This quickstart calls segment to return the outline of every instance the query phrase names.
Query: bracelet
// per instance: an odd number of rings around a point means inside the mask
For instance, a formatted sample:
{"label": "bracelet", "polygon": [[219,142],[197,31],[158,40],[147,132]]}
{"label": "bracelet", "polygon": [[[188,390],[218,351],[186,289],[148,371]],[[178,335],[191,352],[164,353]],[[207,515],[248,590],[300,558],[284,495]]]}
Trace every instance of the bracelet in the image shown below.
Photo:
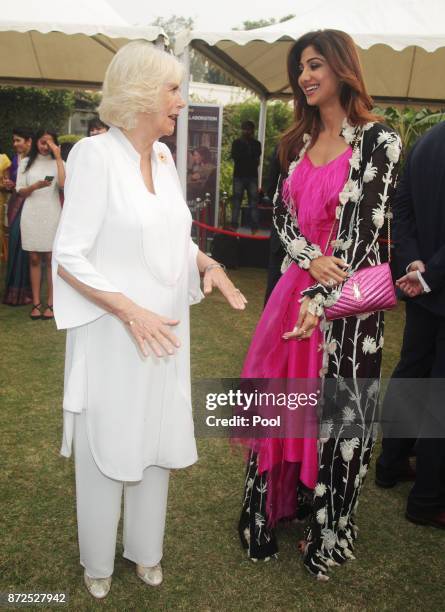
{"label": "bracelet", "polygon": [[212,269],[219,268],[223,269],[224,271],[226,270],[226,266],[225,265],[221,263],[216,262],[211,264],[210,264],[204,269],[203,274],[204,275],[210,270]]}

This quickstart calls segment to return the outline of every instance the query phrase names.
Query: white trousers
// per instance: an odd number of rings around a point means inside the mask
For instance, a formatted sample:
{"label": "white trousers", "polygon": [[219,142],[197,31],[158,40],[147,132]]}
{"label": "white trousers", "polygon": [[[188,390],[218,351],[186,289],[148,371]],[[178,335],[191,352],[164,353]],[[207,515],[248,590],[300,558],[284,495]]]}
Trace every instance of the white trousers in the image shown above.
{"label": "white trousers", "polygon": [[97,466],[92,455],[86,432],[86,413],[76,415],[74,429],[74,440],[77,510],[78,532],[81,565],[85,568],[88,575],[93,578],[105,578],[113,574],[117,532],[121,511],[122,492],[124,491],[124,522],[123,531],[124,557],[136,563],[147,566],[155,566],[162,557],[168,490],[169,470],[152,465],[144,470],[143,480],[136,482],[123,482],[111,479],[103,474]]}

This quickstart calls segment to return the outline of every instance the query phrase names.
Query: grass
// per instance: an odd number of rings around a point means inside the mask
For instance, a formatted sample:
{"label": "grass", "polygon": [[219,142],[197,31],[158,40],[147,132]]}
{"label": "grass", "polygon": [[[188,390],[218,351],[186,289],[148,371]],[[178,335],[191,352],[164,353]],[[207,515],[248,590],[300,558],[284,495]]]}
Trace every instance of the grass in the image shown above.
{"label": "grass", "polygon": [[[133,565],[121,557],[122,547],[119,539],[112,590],[105,602],[94,602],[83,586],[77,546],[73,462],[59,457],[64,348],[64,333],[56,331],[53,323],[29,321],[27,308],[0,307],[1,345],[1,370],[0,379],[2,446],[1,495],[2,507],[2,540],[0,550],[0,591],[28,592],[67,591],[70,597],[69,610],[163,611],[240,612],[330,610],[340,611],[377,610],[443,610],[443,579],[445,568],[445,534],[436,529],[414,526],[402,517],[409,484],[398,485],[393,491],[375,488],[372,471],[361,498],[359,516],[360,536],[356,547],[357,559],[332,572],[332,579],[326,584],[317,583],[304,571],[295,546],[300,533],[298,526],[282,527],[279,531],[280,560],[264,564],[251,564],[238,544],[236,525],[240,507],[244,471],[242,455],[230,449],[225,439],[198,439],[200,461],[191,468],[172,473],[164,555],[165,582],[159,589],[149,588],[136,578]],[[250,301],[246,313],[232,312],[217,294],[192,309],[192,378],[238,377],[246,349],[262,308],[265,274],[262,270],[243,269],[231,274]],[[402,335],[403,308],[387,315],[383,375],[388,376],[396,363]]]}

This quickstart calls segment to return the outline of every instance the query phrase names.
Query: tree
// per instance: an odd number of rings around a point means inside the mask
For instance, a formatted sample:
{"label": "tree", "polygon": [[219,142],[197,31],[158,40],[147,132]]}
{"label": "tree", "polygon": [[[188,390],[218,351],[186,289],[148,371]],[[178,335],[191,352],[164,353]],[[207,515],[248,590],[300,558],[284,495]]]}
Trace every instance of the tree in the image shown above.
{"label": "tree", "polygon": [[67,90],[62,90],[27,87],[13,87],[1,86],[0,91],[0,151],[12,154],[11,140],[13,127],[24,126],[37,130],[41,128],[46,129],[53,129],[57,132],[61,131],[65,125],[74,107],[74,93]]}
{"label": "tree", "polygon": [[273,18],[254,20],[248,20],[244,21],[241,28],[233,28],[233,30],[250,30],[265,27],[290,20],[296,16],[293,14],[289,14],[277,20]]}
{"label": "tree", "polygon": [[[251,120],[258,126],[260,103],[254,97],[240,104],[229,105],[225,106],[223,114],[223,132],[221,161],[222,159],[220,191],[232,192],[232,186],[233,162],[230,157],[232,141],[240,135],[240,124],[246,120]],[[266,130],[263,175],[266,182],[268,174],[270,162],[274,149],[283,133],[291,125],[293,114],[291,107],[283,101],[276,101],[268,103]]]}
{"label": "tree", "polygon": [[[203,55],[192,49],[190,53],[190,73],[194,81],[222,84],[233,84],[233,81],[229,79],[226,75],[217,68],[210,64]],[[168,18],[159,17],[154,20],[151,25],[162,27],[165,31],[169,38],[171,46],[174,47],[177,33],[184,29],[192,29],[194,24],[193,18],[174,15]]]}
{"label": "tree", "polygon": [[381,108],[377,107],[374,112],[383,116],[384,121],[400,135],[402,142],[402,161],[416,140],[426,131],[438,123],[445,120],[445,110],[439,111],[433,111],[426,108],[419,110],[406,107],[402,109],[394,107]]}

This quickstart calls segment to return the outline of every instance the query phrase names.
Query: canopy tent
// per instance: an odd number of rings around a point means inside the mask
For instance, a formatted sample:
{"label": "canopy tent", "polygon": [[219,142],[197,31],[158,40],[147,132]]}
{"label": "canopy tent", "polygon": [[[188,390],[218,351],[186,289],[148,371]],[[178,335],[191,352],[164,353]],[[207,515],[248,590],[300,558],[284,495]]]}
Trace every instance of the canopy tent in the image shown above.
{"label": "canopy tent", "polygon": [[310,30],[330,28],[343,30],[350,34],[358,46],[366,77],[367,86],[372,96],[395,99],[402,98],[445,101],[445,79],[440,77],[445,76],[445,3],[441,0],[349,0],[316,0],[305,8],[298,9],[298,15],[293,19],[267,27],[248,31],[212,32],[184,31],[178,35],[176,42],[176,53],[181,54],[189,44],[232,75],[231,76],[264,98],[290,96],[285,68],[287,52],[295,40]]}
{"label": "canopy tent", "polygon": [[[246,31],[215,32],[183,31],[177,36],[175,51],[187,67],[189,48],[196,49],[240,83],[249,88],[259,96],[262,102],[258,137],[264,139],[266,100],[272,98],[284,98],[292,96],[287,82],[286,65],[287,54],[294,41],[308,31],[328,28],[339,29],[349,33],[358,46],[369,92],[373,97],[388,100],[445,101],[445,3],[440,0],[348,0],[315,0],[310,5],[297,7],[298,15],[293,19],[267,27]],[[183,152],[178,143],[178,169],[184,182],[185,161],[182,157]],[[184,114],[178,129],[183,138],[187,132]]]}
{"label": "canopy tent", "polygon": [[105,0],[21,0],[17,4],[13,2],[3,3],[0,15],[0,84],[29,85],[81,88],[97,88],[101,87],[106,69],[116,51],[131,40],[142,39],[163,44],[165,37],[164,31],[158,27],[142,27],[129,25]]}

